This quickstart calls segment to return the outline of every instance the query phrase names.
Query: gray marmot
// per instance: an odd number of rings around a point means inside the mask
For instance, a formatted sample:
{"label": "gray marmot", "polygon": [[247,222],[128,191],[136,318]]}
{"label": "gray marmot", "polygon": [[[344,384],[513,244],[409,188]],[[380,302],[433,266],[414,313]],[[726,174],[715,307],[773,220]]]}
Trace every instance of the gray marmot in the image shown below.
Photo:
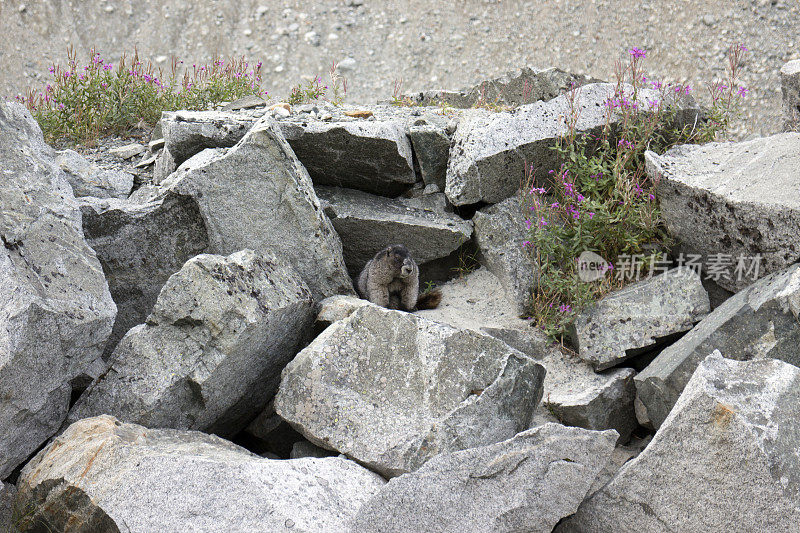
{"label": "gray marmot", "polygon": [[371,302],[386,308],[408,311],[437,308],[442,297],[441,291],[437,290],[427,291],[424,295],[419,295],[419,268],[404,245],[391,245],[377,253],[366,265],[359,276],[357,285],[360,295]]}

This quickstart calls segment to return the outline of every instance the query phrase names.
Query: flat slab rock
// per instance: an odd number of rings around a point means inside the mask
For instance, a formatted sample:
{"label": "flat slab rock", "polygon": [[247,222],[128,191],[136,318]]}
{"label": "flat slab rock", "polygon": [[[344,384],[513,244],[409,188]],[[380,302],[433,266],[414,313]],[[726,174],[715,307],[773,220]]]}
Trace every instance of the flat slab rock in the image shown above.
{"label": "flat slab rock", "polygon": [[343,453],[386,476],[394,476],[415,470],[436,454],[483,445],[504,440],[525,429],[541,396],[544,368],[522,353],[489,336],[444,325],[407,313],[366,305],[326,329],[284,369],[280,388],[274,402],[277,413],[314,444]]}
{"label": "flat slab rock", "polygon": [[553,424],[547,424],[518,434],[509,440],[486,446],[437,455],[418,470],[392,479],[358,512],[351,531],[364,533],[447,532],[535,532],[550,533],[559,520],[575,512],[601,469],[609,462],[617,436],[614,431],[596,432]]}
{"label": "flat slab rock", "polygon": [[[562,95],[548,101],[529,104],[518,107],[512,112],[466,115],[461,118],[453,139],[447,172],[445,193],[454,205],[474,204],[480,202],[497,203],[517,193],[526,168],[532,165],[536,180],[547,180],[548,170],[557,170],[561,162],[556,152],[550,149],[568,129],[563,119],[571,113],[568,95]],[[616,84],[594,83],[580,87],[574,103],[579,114],[576,126],[578,132],[596,132],[607,122],[605,102],[615,95]],[[693,122],[700,110],[689,97],[680,102],[676,120],[679,125]],[[642,88],[638,93],[643,109],[647,107],[646,102],[659,99],[658,92]],[[619,115],[613,115],[612,125],[619,121]],[[632,94],[632,88],[626,87],[626,94]]]}
{"label": "flat slab rock", "polygon": [[125,531],[147,533],[158,531],[194,531],[198,532],[247,531],[347,532],[349,523],[359,508],[375,494],[385,482],[377,475],[349,460],[337,457],[284,460],[263,459],[219,437],[198,432],[148,428],[122,423],[110,416],[105,415],[76,422],[27,464],[20,477],[20,504],[33,510],[21,524],[21,530],[69,531],[79,524],[82,532]]}
{"label": "flat slab rock", "polygon": [[[800,181],[796,178],[800,170],[800,133],[786,133],[739,143],[718,143],[678,146],[660,156],[649,152],[645,156],[648,175],[657,182],[662,215],[669,231],[679,242],[684,253],[701,255],[705,273],[712,275],[715,282],[724,288],[735,292],[752,283],[755,279],[783,269],[800,259]],[[749,270],[754,256],[762,257],[755,273]],[[741,270],[736,270],[740,257],[744,259]]]}
{"label": "flat slab rock", "polygon": [[640,353],[646,348],[655,346],[659,338],[689,330],[710,311],[709,297],[702,285],[700,276],[690,268],[674,268],[664,273],[633,284],[609,294],[578,316],[570,328],[569,334],[579,350],[579,356],[599,371],[615,366]]}
{"label": "flat slab rock", "polygon": [[110,357],[110,369],[83,394],[70,412],[70,422],[101,414],[111,414],[122,420],[147,426],[203,430],[225,436],[232,435],[244,428],[265,406],[277,389],[281,369],[291,360],[304,342],[313,317],[313,303],[310,293],[295,270],[273,255],[245,250],[226,257],[204,254],[192,258],[166,282],[146,323],[130,330]]}
{"label": "flat slab rock", "polygon": [[[626,441],[637,425],[634,409],[635,388],[633,382],[634,370],[629,368],[612,369],[598,373],[587,363],[575,355],[566,353],[535,328],[530,321],[517,318],[513,307],[504,296],[500,282],[490,271],[483,267],[459,279],[453,280],[439,287],[442,293],[442,301],[437,309],[416,312],[419,316],[459,328],[471,329],[493,336],[534,359],[546,369],[542,401],[536,413],[551,417],[566,425],[595,430],[614,429],[620,434],[620,441]],[[341,314],[356,302],[340,301],[337,307],[332,299],[331,305],[322,308],[331,316],[336,309]],[[540,417],[536,416],[533,422],[535,425]]]}
{"label": "flat slab rock", "polygon": [[76,197],[119,198],[128,198],[134,183],[134,175],[120,170],[106,170],[86,160],[83,156],[72,150],[59,151],[56,157],[56,163],[64,172]]}
{"label": "flat slab rock", "polygon": [[731,297],[701,321],[688,333],[676,342],[662,351],[635,379],[637,391],[636,412],[641,424],[656,428],[661,426],[697,367],[706,356],[715,350],[721,351],[729,358],[739,360],[770,358],[782,360],[794,365],[800,365],[800,266],[795,265],[782,272],[769,275]]}
{"label": "flat slab rock", "polygon": [[46,145],[38,125],[27,109],[19,104],[0,102],[0,158],[3,176],[0,182],[0,301],[0,479],[4,479],[58,430],[66,416],[73,387],[85,386],[105,368],[101,357],[117,311],[95,252],[86,243],[81,225],[81,214],[68,181],[54,160],[54,151]]}
{"label": "flat slab rock", "polygon": [[448,255],[471,238],[472,232],[472,223],[452,213],[408,207],[398,200],[389,199],[350,189],[317,187],[316,191],[328,216],[342,241],[345,262],[351,274],[356,276],[370,259],[379,251],[389,245],[398,243],[405,244],[417,264],[422,264]]}
{"label": "flat slab rock", "polygon": [[725,359],[716,351],[700,364],[674,408],[645,450],[636,458],[625,464],[614,479],[580,505],[577,514],[556,531],[562,532],[654,533],[668,531],[790,531],[796,529],[800,516],[800,461],[797,454],[797,436],[800,431],[800,368],[773,359],[743,362]]}
{"label": "flat slab rock", "polygon": [[187,161],[162,184],[155,201],[170,194],[190,197],[195,200],[206,224],[209,240],[209,252],[225,255],[244,249],[270,252],[287,259],[300,274],[316,299],[338,294],[354,294],[352,283],[345,269],[340,239],[320,205],[307,172],[271,119],[264,119],[252,127],[236,146],[227,150],[207,150]]}

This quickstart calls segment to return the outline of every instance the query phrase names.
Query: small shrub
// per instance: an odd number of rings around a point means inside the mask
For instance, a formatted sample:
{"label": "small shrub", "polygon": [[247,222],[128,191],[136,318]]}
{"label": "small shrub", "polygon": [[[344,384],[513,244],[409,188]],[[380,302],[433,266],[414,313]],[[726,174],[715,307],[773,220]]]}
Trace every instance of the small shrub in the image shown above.
{"label": "small shrub", "polygon": [[[330,85],[322,85],[322,78],[316,75],[313,80],[309,80],[305,85],[299,84],[292,89],[286,101],[292,105],[298,105],[316,102],[320,100],[325,100],[329,101],[335,105],[342,105],[347,91],[347,80],[337,72],[337,65],[334,61],[329,71],[329,75],[331,79]],[[330,89],[331,95],[327,96]]]}
{"label": "small shrub", "polygon": [[[576,103],[580,88],[573,88],[567,95],[570,111],[566,119],[567,130],[555,148],[564,164],[545,179],[538,177],[538,183],[549,183],[548,187],[536,186],[531,166],[527,169],[521,202],[530,216],[526,222],[529,238],[523,243],[538,271],[538,286],[534,291],[531,318],[552,337],[561,337],[580,310],[625,282],[614,275],[592,282],[580,281],[577,257],[584,251],[594,252],[611,262],[610,270],[622,255],[639,256],[644,260],[642,274],[652,273],[660,262],[666,262],[666,251],[670,242],[663,225],[656,196],[656,184],[649,179],[644,169],[644,154],[647,149],[660,153],[677,144],[707,142],[725,135],[726,129],[738,111],[739,100],[747,91],[737,85],[738,70],[745,47],[738,45],[731,47],[729,54],[728,80],[710,85],[711,103],[707,119],[679,130],[675,126],[675,114],[681,99],[691,92],[690,86],[665,84],[647,79],[641,70],[645,51],[633,48],[627,65],[616,64],[617,87],[614,96],[606,102],[606,124],[598,134],[582,134],[577,131],[578,110]],[[659,94],[656,99],[643,98],[642,87],[652,87]],[[618,126],[612,127],[612,118],[617,118]]]}
{"label": "small shrub", "polygon": [[31,92],[16,98],[27,106],[39,123],[48,141],[65,138],[73,142],[89,142],[104,134],[122,134],[141,124],[154,125],[163,111],[181,109],[202,110],[226,100],[232,100],[250,94],[267,95],[261,88],[260,62],[252,68],[244,58],[227,60],[219,59],[208,65],[194,65],[181,76],[178,72],[183,62],[173,59],[170,73],[166,78],[162,70],[140,60],[136,51],[129,60],[125,55],[116,66],[106,62],[99,53],[91,49],[89,65],[81,67],[73,49],[68,48],[66,66],[54,65],[50,68],[52,79],[43,90]]}

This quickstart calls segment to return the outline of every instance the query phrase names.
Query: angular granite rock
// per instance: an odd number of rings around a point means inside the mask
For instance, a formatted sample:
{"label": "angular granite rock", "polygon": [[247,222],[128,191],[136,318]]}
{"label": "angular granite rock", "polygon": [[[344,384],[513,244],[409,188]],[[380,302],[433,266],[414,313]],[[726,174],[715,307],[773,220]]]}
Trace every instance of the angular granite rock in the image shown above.
{"label": "angular granite rock", "polygon": [[225,255],[247,248],[259,251],[268,251],[287,259],[300,274],[316,299],[338,294],[353,294],[352,283],[345,269],[340,239],[320,206],[308,175],[271,119],[264,119],[254,126],[236,146],[226,151],[205,151],[186,162],[162,184],[161,198],[170,193],[194,198],[204,219],[210,241],[209,252]]}
{"label": "angular granite rock", "polygon": [[163,112],[160,122],[166,149],[174,160],[176,167],[193,156],[208,148],[232,147],[242,139],[247,132],[255,123],[256,119],[251,116],[239,113],[214,111],[183,111]]}
{"label": "angular granite rock", "polygon": [[13,501],[16,493],[14,485],[9,484],[5,484],[0,480],[0,530],[11,533],[16,530],[11,528],[16,526],[16,519]]}
{"label": "angular granite rock", "polygon": [[536,269],[532,259],[522,244],[528,236],[525,224],[526,219],[518,198],[512,197],[500,203],[478,211],[473,218],[475,229],[475,241],[480,252],[480,260],[501,282],[507,298],[514,306],[515,311],[518,316],[526,315],[530,310],[532,290],[536,287],[538,280]]}
{"label": "angular granite rock", "polygon": [[317,186],[316,190],[326,212],[342,241],[345,264],[352,275],[357,276],[366,264],[380,250],[391,244],[405,244],[418,265],[447,256],[468,240],[472,234],[472,223],[452,213],[438,212],[405,206],[399,201],[373,195],[355,190]]}
{"label": "angular granite rock", "polygon": [[198,432],[148,428],[120,422],[110,416],[101,416],[76,422],[27,464],[20,477],[20,503],[33,511],[21,523],[22,530],[150,533],[158,531],[231,532],[260,531],[345,532],[358,509],[376,493],[385,482],[379,476],[345,458],[279,460],[263,459],[219,437]]}
{"label": "angular granite rock", "polygon": [[328,327],[283,370],[280,390],[275,398],[275,411],[314,444],[343,453],[388,477],[415,470],[437,453],[479,446],[504,440],[525,429],[540,398],[545,369],[528,357],[492,337],[430,321],[411,314],[368,305]]}
{"label": "angular granite rock", "polygon": [[313,303],[310,293],[296,272],[283,261],[270,254],[244,250],[227,257],[205,254],[194,257],[166,282],[146,323],[129,330],[110,358],[110,369],[83,394],[70,412],[69,422],[101,414],[111,414],[122,420],[147,426],[202,430],[228,436],[244,428],[265,406],[277,389],[281,370],[297,352],[313,319]]}
{"label": "angular granite rock", "polygon": [[596,80],[567,72],[557,68],[535,69],[524,67],[507,73],[497,78],[481,82],[471,88],[458,91],[435,90],[403,95],[415,103],[425,106],[445,104],[458,108],[470,108],[482,101],[488,103],[514,107],[542,100],[546,101],[556,97],[575,86],[580,86]]}
{"label": "angular granite rock", "polygon": [[792,531],[800,521],[800,460],[797,453],[800,428],[800,369],[774,359],[740,362],[724,358],[717,352],[704,360],[692,377],[674,408],[645,450],[636,458],[625,464],[613,480],[585,501],[561,531],[578,532],[631,532],[643,533],[673,531]]}
{"label": "angular granite rock", "polygon": [[689,330],[710,312],[709,299],[698,274],[690,268],[679,267],[611,293],[577,316],[568,333],[579,350],[580,357],[589,363],[597,370],[602,370],[615,366],[657,344],[658,339]]}
{"label": "angular granite rock", "polygon": [[88,243],[96,252],[105,273],[111,294],[119,310],[106,349],[106,355],[110,354],[124,334],[133,327],[144,322],[168,278],[182,267],[187,260],[205,251],[208,246],[208,237],[205,225],[196,201],[188,196],[167,195],[160,200],[141,204],[127,201],[84,198],[80,200],[84,234]]}
{"label": "angular granite rock", "polygon": [[406,134],[405,125],[398,121],[379,121],[327,122],[314,121],[302,124],[285,122],[281,124],[281,129],[292,148],[308,171],[315,185],[325,185],[351,188],[385,196],[397,196],[412,185],[416,180],[413,163],[411,144]]}
{"label": "angular granite rock", "polygon": [[[519,319],[512,306],[505,297],[499,280],[483,266],[463,278],[450,281],[439,287],[442,293],[442,301],[437,309],[418,311],[419,316],[458,328],[471,329],[493,336],[534,359],[546,369],[542,400],[536,412],[566,425],[595,430],[615,429],[619,434],[621,442],[625,442],[637,425],[634,409],[635,387],[633,382],[634,370],[626,368],[612,369],[597,374],[589,364],[574,355],[566,353],[533,326],[532,321]],[[536,416],[531,424],[536,424],[541,418]]]}
{"label": "angular granite rock", "polygon": [[132,190],[134,178],[132,174],[118,170],[105,170],[90,162],[73,150],[64,150],[57,153],[55,162],[64,172],[76,197],[119,198],[127,198]]}
{"label": "angular granite rock", "polygon": [[595,478],[610,459],[618,435],[613,431],[597,432],[565,427],[558,424],[547,424],[521,433],[508,440],[491,445],[437,455],[418,470],[392,479],[357,514],[351,531],[367,533],[414,532],[441,533],[483,532],[533,532],[550,533],[559,520],[575,512]]}
{"label": "angular granite rock", "polygon": [[795,60],[787,61],[781,68],[780,72],[783,108],[784,131],[797,131],[800,126],[800,60]]}
{"label": "angular granite rock", "polygon": [[[550,149],[568,129],[563,117],[570,116],[569,95],[562,95],[548,101],[524,105],[511,112],[491,113],[487,115],[463,115],[455,134],[448,164],[446,194],[454,206],[482,202],[497,203],[513,195],[518,191],[527,166],[533,166],[534,175],[541,184],[545,184],[550,170],[557,170],[561,163],[558,153]],[[576,130],[583,133],[597,132],[607,121],[606,101],[615,95],[616,85],[595,83],[580,87],[575,102],[578,115]],[[687,97],[686,101],[680,101],[676,124],[693,123],[700,109]],[[648,101],[659,99],[658,92],[642,88],[639,92],[639,100],[646,109]],[[618,122],[620,116],[615,114],[611,120],[612,126]]]}
{"label": "angular granite rock", "polygon": [[444,190],[446,183],[446,173],[449,155],[450,139],[443,127],[430,124],[413,125],[409,129],[409,136],[420,168],[420,172],[423,182],[427,185],[434,184],[438,186],[440,190]]}
{"label": "angular granite rock", "polygon": [[357,309],[366,305],[371,305],[369,301],[351,296],[341,295],[337,295],[325,299],[319,303],[319,309],[316,320],[317,324],[324,328],[337,321],[348,317]]}
{"label": "angular granite rock", "polygon": [[[785,133],[738,143],[715,143],[677,146],[660,156],[647,151],[645,158],[648,175],[657,182],[662,214],[669,232],[679,242],[682,253],[702,255],[703,275],[710,275],[718,285],[735,292],[752,283],[757,278],[783,269],[800,259],[800,181],[796,178],[800,170],[800,133]],[[761,258],[754,272],[752,258],[757,256]]]}
{"label": "angular granite rock", "polygon": [[73,387],[80,388],[104,369],[101,356],[117,311],[96,254],[86,243],[81,226],[81,214],[69,183],[54,161],[54,151],[45,144],[39,126],[27,110],[19,104],[0,102],[0,160],[3,169],[0,184],[0,359],[0,479],[4,479],[60,427],[66,415]]}
{"label": "angular granite rock", "polygon": [[661,426],[700,362],[715,349],[732,359],[743,360],[767,358],[779,359],[795,365],[800,364],[800,265],[795,265],[782,272],[769,275],[731,297],[701,321],[688,333],[675,343],[663,350],[635,379],[637,391],[636,411],[641,424],[656,428]]}

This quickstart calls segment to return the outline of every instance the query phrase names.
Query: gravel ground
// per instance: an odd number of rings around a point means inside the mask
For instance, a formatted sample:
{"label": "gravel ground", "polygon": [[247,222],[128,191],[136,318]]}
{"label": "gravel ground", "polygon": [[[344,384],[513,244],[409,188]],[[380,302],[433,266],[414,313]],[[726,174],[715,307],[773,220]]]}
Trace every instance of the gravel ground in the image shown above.
{"label": "gravel ground", "polygon": [[724,74],[725,50],[730,43],[741,42],[750,49],[743,71],[743,82],[749,89],[742,124],[737,125],[738,136],[779,132],[781,122],[779,69],[785,61],[800,58],[800,3],[796,0],[644,0],[636,2],[585,0],[510,1],[474,0],[439,2],[429,0],[300,2],[267,0],[211,1],[207,2],[130,0],[36,1],[29,2],[0,0],[0,35],[13,37],[0,40],[0,95],[14,95],[32,86],[43,86],[50,64],[64,60],[66,45],[71,44],[85,56],[92,45],[113,61],[137,45],[141,55],[167,66],[174,55],[189,63],[207,60],[213,55],[242,55],[265,62],[266,87],[274,97],[281,97],[305,77],[326,73],[332,60],[344,61],[342,70],[348,79],[348,101],[368,103],[391,96],[395,79],[402,79],[404,90],[458,89],[524,65],[536,67],[554,66],[603,79],[611,79],[614,62],[633,46],[648,50],[647,67],[650,77],[692,84],[702,100],[705,83]]}

